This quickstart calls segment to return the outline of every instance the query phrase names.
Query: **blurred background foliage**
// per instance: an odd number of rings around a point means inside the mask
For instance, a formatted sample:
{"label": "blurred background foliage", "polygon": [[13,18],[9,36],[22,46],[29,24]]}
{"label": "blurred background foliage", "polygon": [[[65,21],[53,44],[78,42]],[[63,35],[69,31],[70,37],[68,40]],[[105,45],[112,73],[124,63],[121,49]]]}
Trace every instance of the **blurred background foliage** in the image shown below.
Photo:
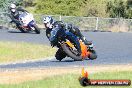
{"label": "blurred background foliage", "polygon": [[14,3],[18,6],[23,4],[23,0],[0,0],[0,12],[8,12],[8,8],[10,4],[10,3]]}
{"label": "blurred background foliage", "polygon": [[16,5],[22,5],[30,12],[34,14],[38,14],[55,15],[72,16],[80,16],[101,17],[110,17],[114,18],[117,17],[128,18],[132,18],[132,0],[0,0],[0,6],[1,10],[5,11],[6,10],[9,3],[14,2],[18,4]]}

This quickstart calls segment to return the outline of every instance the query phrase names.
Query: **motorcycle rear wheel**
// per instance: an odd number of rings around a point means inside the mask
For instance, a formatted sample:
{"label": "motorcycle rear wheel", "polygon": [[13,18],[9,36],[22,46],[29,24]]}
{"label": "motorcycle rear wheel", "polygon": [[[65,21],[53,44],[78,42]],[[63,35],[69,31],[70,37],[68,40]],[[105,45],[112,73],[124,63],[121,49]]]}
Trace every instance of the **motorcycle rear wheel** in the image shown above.
{"label": "motorcycle rear wheel", "polygon": [[97,58],[97,54],[95,50],[91,50],[93,51],[90,51],[90,54],[89,59],[92,60],[96,59]]}
{"label": "motorcycle rear wheel", "polygon": [[22,28],[20,27],[16,27],[23,33],[27,32]]}
{"label": "motorcycle rear wheel", "polygon": [[35,31],[34,29],[34,31],[38,34],[40,34],[40,30],[36,24],[34,24]]}

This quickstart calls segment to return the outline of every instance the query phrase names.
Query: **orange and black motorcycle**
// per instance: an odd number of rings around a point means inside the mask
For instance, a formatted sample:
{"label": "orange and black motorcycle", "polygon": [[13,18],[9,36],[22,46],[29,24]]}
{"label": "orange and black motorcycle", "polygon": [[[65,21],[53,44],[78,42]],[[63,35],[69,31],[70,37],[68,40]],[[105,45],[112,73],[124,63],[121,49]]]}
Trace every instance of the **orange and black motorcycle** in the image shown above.
{"label": "orange and black motorcycle", "polygon": [[92,60],[97,58],[97,56],[96,52],[93,48],[93,44],[92,44],[88,46],[83,43],[85,42],[81,42],[83,41],[77,37],[77,36],[70,32],[66,32],[65,30],[61,29],[56,29],[52,31],[51,34],[50,40],[53,42],[51,42],[52,46],[57,46],[59,48],[55,55],[56,59],[60,61],[67,56],[68,57],[70,57],[76,61],[81,61],[87,58],[91,59]]}

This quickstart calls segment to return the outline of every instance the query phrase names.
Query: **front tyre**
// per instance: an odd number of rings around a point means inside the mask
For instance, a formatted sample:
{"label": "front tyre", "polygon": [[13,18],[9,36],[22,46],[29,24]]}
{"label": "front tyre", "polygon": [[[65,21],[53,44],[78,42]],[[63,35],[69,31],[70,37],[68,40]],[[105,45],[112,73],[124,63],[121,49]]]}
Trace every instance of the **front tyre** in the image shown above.
{"label": "front tyre", "polygon": [[38,34],[40,34],[40,30],[36,24],[33,25],[35,29],[34,31]]}
{"label": "front tyre", "polygon": [[73,53],[70,49],[67,44],[63,43],[62,45],[61,43],[61,46],[64,52],[70,57],[76,61],[82,61],[83,60],[81,55],[78,55],[78,56]]}

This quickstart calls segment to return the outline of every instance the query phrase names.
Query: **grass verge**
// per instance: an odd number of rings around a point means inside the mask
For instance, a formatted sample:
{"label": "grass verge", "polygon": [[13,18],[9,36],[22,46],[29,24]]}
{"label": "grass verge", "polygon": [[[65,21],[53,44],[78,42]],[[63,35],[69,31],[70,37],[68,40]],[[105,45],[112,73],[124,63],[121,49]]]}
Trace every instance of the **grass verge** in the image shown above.
{"label": "grass verge", "polygon": [[52,48],[49,46],[37,44],[26,43],[22,42],[23,43],[18,42],[20,43],[16,42],[0,42],[0,63],[12,62],[16,61],[35,59],[49,57],[53,56],[55,54],[56,50],[55,48]]}
{"label": "grass verge", "polygon": [[[83,88],[79,83],[78,79],[80,75],[78,74],[68,74],[66,75],[60,75],[46,78],[42,80],[39,80],[27,82],[19,84],[9,85],[0,85],[0,88]],[[132,80],[132,71],[120,71],[116,72],[102,72],[91,74],[89,75],[90,79],[128,79]],[[123,87],[119,86],[120,87],[116,86],[115,87],[111,86],[113,87],[107,87],[108,88],[125,88],[125,86],[121,86]],[[98,87],[97,86],[93,87],[85,87],[88,88],[107,88],[105,87],[107,86],[102,87]],[[132,86],[127,86],[127,88],[132,88]]]}

